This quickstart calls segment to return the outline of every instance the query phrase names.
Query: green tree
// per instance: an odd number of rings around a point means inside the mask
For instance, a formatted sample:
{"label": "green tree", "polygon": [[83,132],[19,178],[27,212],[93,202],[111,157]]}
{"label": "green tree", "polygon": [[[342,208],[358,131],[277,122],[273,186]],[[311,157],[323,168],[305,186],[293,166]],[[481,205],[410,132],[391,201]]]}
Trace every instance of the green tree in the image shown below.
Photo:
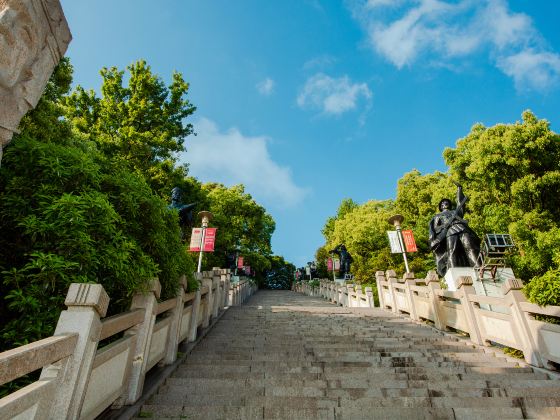
{"label": "green tree", "polygon": [[295,270],[295,266],[287,261],[281,256],[274,255],[269,257],[270,267],[265,270],[264,277],[263,286],[268,289],[279,289],[288,290],[290,289],[294,278],[293,274]]}
{"label": "green tree", "polygon": [[546,284],[560,271],[560,136],[551,131],[548,121],[539,119],[529,111],[525,111],[521,121],[511,124],[500,124],[487,128],[480,124],[475,125],[466,137],[458,140],[456,147],[445,149],[444,157],[450,168],[451,176],[463,183],[470,196],[469,205],[472,210],[471,223],[478,232],[503,232],[512,234],[518,248],[518,253],[511,261],[517,276],[534,284],[530,288],[529,297],[537,303],[560,304],[560,300],[543,291],[547,299],[536,298],[542,285]]}
{"label": "green tree", "polygon": [[205,255],[205,267],[210,268],[214,266],[224,266],[227,254],[237,249],[244,258],[246,265],[250,265],[261,274],[270,267],[271,243],[271,238],[275,228],[275,223],[273,219],[264,208],[254,201],[250,194],[245,193],[243,185],[237,185],[229,188],[217,183],[209,183],[202,186],[202,190],[206,195],[209,206],[206,210],[210,210],[213,214],[211,225],[218,227],[214,254]]}
{"label": "green tree", "polygon": [[404,224],[403,228],[412,230],[419,252],[408,254],[410,269],[416,274],[417,278],[423,278],[428,270],[435,270],[435,261],[428,243],[428,226],[431,219],[438,211],[438,205],[441,199],[446,198],[454,200],[456,193],[456,188],[448,174],[437,172],[423,175],[417,170],[413,170],[402,177],[397,184],[396,213],[402,214],[404,218]]}
{"label": "green tree", "polygon": [[326,246],[322,246],[317,249],[315,254],[315,258],[317,269],[317,277],[321,279],[331,278],[333,274],[328,272],[327,261],[330,256],[328,250]]}
{"label": "green tree", "polygon": [[65,100],[66,116],[74,125],[76,129],[96,142],[103,153],[117,161],[117,163],[142,174],[156,193],[163,197],[168,197],[172,188],[183,180],[187,173],[187,166],[177,166],[177,153],[184,150],[184,139],[193,132],[192,124],[184,122],[196,109],[186,98],[189,87],[180,73],[173,73],[170,85],[166,86],[160,77],[152,73],[150,66],[141,60],[127,67],[129,79],[126,87],[124,83],[125,72],[114,67],[101,69],[103,81],[100,98],[93,90],[87,91],[80,86]]}
{"label": "green tree", "polygon": [[358,283],[371,283],[375,278],[376,271],[403,266],[401,258],[390,253],[387,235],[390,226],[387,221],[389,217],[395,213],[395,203],[390,200],[379,201],[371,200],[362,205],[353,206],[352,210],[345,212],[343,216],[335,220],[332,233],[326,245],[327,250],[333,249],[338,244],[344,244],[353,258],[352,271]]}
{"label": "green tree", "polygon": [[329,241],[329,239],[333,233],[336,220],[341,219],[348,213],[358,207],[357,203],[351,199],[343,199],[339,207],[335,216],[328,218],[322,230],[322,233],[326,240]]}
{"label": "green tree", "polygon": [[144,289],[151,278],[158,276],[162,285],[162,296],[168,297],[176,294],[179,276],[183,274],[192,275],[194,263],[181,244],[176,212],[168,209],[165,201],[153,192],[143,176],[129,165],[121,165],[123,159],[99,151],[100,143],[92,141],[95,137],[75,127],[81,122],[74,116],[64,118],[72,72],[70,62],[66,58],[56,68],[36,109],[26,115],[20,126],[21,132],[7,148],[0,170],[0,247],[3,251],[0,255],[0,325],[1,350],[39,339],[53,332],[69,282],[93,282],[103,284],[111,297],[110,312],[116,312],[128,307],[131,295]]}

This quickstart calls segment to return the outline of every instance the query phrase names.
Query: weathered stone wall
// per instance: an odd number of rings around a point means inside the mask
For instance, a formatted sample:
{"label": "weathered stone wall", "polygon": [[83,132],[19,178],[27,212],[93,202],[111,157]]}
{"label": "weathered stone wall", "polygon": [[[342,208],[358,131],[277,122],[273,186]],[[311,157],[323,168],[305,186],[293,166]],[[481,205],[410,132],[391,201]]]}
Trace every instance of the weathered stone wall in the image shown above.
{"label": "weathered stone wall", "polygon": [[9,143],[17,129],[21,118],[31,109],[35,107],[54,68],[65,53],[72,37],[59,0],[0,0],[0,162],[1,160],[1,150]]}

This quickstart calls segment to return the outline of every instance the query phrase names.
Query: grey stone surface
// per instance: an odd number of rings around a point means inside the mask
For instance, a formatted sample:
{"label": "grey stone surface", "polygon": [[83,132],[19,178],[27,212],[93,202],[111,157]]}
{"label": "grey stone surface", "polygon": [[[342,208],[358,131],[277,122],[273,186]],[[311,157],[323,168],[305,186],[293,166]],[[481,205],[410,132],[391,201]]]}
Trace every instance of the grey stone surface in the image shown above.
{"label": "grey stone surface", "polygon": [[261,291],[251,298],[247,305],[231,308],[142,410],[157,413],[157,419],[182,415],[194,419],[237,418],[246,419],[408,419],[520,418],[524,415],[543,418],[553,418],[560,403],[560,382],[549,379],[547,375],[450,336],[446,336],[429,327],[379,309],[361,310],[337,307],[320,299],[282,291]]}
{"label": "grey stone surface", "polygon": [[63,56],[71,40],[71,33],[58,0],[0,0],[0,65],[0,161],[2,148],[8,144],[18,127],[20,120],[26,112],[35,107],[54,68]]}

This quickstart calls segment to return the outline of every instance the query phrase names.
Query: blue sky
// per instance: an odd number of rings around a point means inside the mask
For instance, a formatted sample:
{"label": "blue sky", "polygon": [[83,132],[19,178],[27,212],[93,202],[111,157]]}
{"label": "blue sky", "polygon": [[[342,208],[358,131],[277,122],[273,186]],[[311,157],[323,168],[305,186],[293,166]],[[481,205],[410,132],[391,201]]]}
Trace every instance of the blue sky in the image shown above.
{"label": "blue sky", "polygon": [[68,52],[75,69],[75,83],[98,90],[100,85],[99,69],[104,66],[124,67],[138,59],[146,59],[156,73],[168,81],[173,70],[181,71],[190,85],[189,99],[198,108],[192,121],[198,134],[186,141],[187,152],[182,158],[191,164],[191,174],[203,181],[215,181],[230,185],[244,183],[247,191],[272,214],[278,226],[273,238],[273,250],[299,266],[313,259],[316,248],[324,243],[320,231],[327,217],[334,214],[342,198],[351,198],[358,202],[395,197],[397,179],[415,167],[423,173],[446,169],[441,155],[445,147],[452,147],[477,121],[487,125],[518,120],[526,108],[549,120],[554,130],[559,131],[560,87],[560,2],[549,0],[285,0],[281,1],[251,0],[158,0],[61,0],[74,37]]}

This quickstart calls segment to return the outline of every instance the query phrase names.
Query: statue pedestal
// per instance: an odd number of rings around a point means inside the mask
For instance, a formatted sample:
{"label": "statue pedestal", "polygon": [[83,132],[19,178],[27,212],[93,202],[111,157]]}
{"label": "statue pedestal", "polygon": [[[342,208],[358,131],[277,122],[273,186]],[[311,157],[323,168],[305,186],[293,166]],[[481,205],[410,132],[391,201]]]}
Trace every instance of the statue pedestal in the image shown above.
{"label": "statue pedestal", "polygon": [[[494,279],[489,272],[484,272],[482,279],[479,275],[478,271],[471,267],[455,267],[448,270],[444,276],[444,280],[447,285],[447,290],[452,291],[456,291],[459,277],[464,276],[470,276],[473,281],[473,286],[477,295],[496,297],[503,297],[502,284],[508,279],[514,279],[515,277],[512,269],[508,267],[498,268]],[[509,313],[506,308],[494,305],[480,304],[480,308],[502,313]]]}
{"label": "statue pedestal", "polygon": [[469,276],[473,279],[473,285],[478,279],[476,272],[473,267],[455,267],[453,268],[449,268],[444,276],[444,280],[447,286],[447,290],[452,291],[458,291],[458,281],[460,277],[465,276]]}

